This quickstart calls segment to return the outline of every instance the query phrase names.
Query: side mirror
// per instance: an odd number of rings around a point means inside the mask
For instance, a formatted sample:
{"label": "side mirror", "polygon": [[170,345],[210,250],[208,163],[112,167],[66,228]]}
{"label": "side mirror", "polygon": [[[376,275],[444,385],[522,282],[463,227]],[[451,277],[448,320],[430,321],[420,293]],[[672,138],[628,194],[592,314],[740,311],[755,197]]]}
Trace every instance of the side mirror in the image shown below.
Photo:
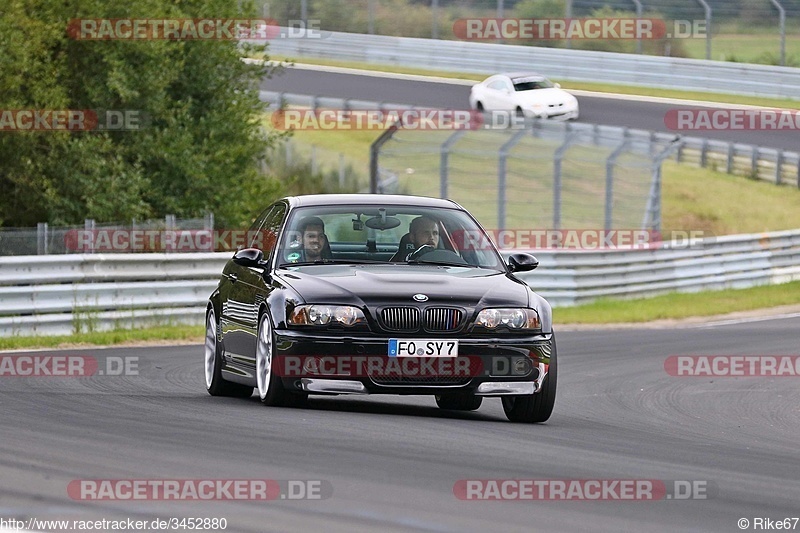
{"label": "side mirror", "polygon": [[555,83],[555,88],[561,88],[561,84],[559,83]]}
{"label": "side mirror", "polygon": [[510,255],[508,261],[508,266],[512,272],[521,272],[530,271],[538,267],[539,263],[535,256],[525,253],[515,253]]}
{"label": "side mirror", "polygon": [[237,251],[234,255],[233,258],[234,263],[246,267],[255,267],[262,268],[265,266],[263,262],[263,254],[262,250],[254,248],[246,248]]}

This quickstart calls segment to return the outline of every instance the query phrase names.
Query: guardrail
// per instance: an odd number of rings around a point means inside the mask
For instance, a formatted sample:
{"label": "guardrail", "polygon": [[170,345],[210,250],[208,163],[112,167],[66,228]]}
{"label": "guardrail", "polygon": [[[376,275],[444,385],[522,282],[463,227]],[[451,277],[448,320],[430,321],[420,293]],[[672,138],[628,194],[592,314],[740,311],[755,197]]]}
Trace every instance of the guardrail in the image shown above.
{"label": "guardrail", "polygon": [[[217,284],[224,263],[230,258],[230,253],[184,254],[108,254],[13,257],[0,258],[0,335],[55,335],[82,331],[137,327],[156,324],[202,324],[206,300]],[[683,292],[781,283],[800,279],[800,230],[763,234],[728,236],[694,243],[690,248],[683,248],[677,243],[665,243],[663,248],[643,250],[589,251],[534,250],[541,263],[539,269],[519,276],[556,306],[567,306],[588,302],[600,297],[641,297],[676,291]]]}
{"label": "guardrail", "polygon": [[[540,121],[540,130],[555,132],[570,128],[574,131],[590,131],[593,136],[599,138],[617,139],[632,138],[647,139],[654,144],[680,139],[681,145],[676,154],[676,161],[707,167],[712,167],[730,174],[742,175],[778,184],[786,184],[800,187],[800,153],[796,152],[698,137],[694,137],[578,122],[571,123]],[[378,102],[267,91],[260,91],[260,99],[278,107],[289,105],[313,108],[364,109],[412,109],[414,106],[384,102]]]}
{"label": "guardrail", "polygon": [[438,40],[331,32],[325,32],[323,38],[276,39],[269,42],[269,52],[296,58],[306,57],[469,73],[492,74],[505,71],[536,70],[558,79],[609,83],[771,97],[800,99],[800,69],[797,68],[592,51],[560,49],[515,45]]}

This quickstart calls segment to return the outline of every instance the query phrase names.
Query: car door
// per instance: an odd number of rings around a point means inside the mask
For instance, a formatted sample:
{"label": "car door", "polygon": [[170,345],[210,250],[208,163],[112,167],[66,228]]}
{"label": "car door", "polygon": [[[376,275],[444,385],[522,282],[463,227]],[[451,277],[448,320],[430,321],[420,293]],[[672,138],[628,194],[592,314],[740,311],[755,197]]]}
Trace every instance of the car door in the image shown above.
{"label": "car door", "polygon": [[486,97],[485,108],[489,110],[503,110],[508,109],[508,104],[506,103],[508,86],[503,78],[495,78],[487,84],[485,93]]}
{"label": "car door", "polygon": [[[222,332],[224,353],[227,361],[247,373],[254,367],[254,362],[259,308],[265,297],[264,269],[239,265],[230,260],[223,271],[225,289],[222,293],[222,314],[220,327]],[[270,237],[278,234],[270,231],[278,231],[286,212],[286,206],[282,204],[275,204],[261,215],[248,231],[248,247],[262,249],[265,261],[269,259],[275,246],[275,239]]]}

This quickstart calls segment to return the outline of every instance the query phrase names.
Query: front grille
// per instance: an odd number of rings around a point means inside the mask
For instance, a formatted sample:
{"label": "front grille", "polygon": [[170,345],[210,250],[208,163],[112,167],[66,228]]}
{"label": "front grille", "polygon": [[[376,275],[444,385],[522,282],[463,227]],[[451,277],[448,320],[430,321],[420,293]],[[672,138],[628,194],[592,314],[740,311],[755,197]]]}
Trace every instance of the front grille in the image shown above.
{"label": "front grille", "polygon": [[419,329],[420,317],[419,309],[412,307],[390,307],[384,308],[381,312],[381,319],[384,327],[389,330],[398,331],[414,331]]}
{"label": "front grille", "polygon": [[429,331],[451,331],[457,329],[460,325],[463,317],[463,313],[460,309],[450,308],[430,308],[425,311],[424,322],[424,328]]}
{"label": "front grille", "polygon": [[413,385],[444,386],[454,386],[465,385],[469,383],[471,379],[470,377],[444,376],[403,376],[371,375],[370,377],[373,382],[378,385],[391,386],[409,386]]}

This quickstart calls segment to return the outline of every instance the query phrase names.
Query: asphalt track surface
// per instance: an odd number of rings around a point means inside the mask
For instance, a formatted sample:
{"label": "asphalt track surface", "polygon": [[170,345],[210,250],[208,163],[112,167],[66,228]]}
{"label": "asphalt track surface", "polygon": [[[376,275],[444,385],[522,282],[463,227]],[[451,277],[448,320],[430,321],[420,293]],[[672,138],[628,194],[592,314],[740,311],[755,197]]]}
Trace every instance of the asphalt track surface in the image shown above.
{"label": "asphalt track surface", "polygon": [[[388,396],[318,398],[302,409],[263,407],[254,396],[248,400],[210,397],[204,389],[201,346],[129,348],[59,352],[96,357],[102,369],[109,357],[138,357],[138,376],[0,378],[0,517],[81,520],[192,517],[226,517],[229,531],[255,532],[282,531],[736,531],[739,518],[782,518],[800,516],[800,390],[797,377],[671,377],[664,370],[665,357],[676,354],[797,355],[800,317],[741,324],[695,328],[580,331],[559,333],[559,390],[553,417],[544,425],[519,425],[506,422],[499,399],[488,399],[474,414],[439,411],[432,397]],[[83,501],[70,498],[66,488],[72,479],[233,479],[324,480],[334,491],[329,499],[296,501]],[[455,498],[453,488],[459,479],[640,479],[705,481],[711,488],[708,499],[647,501],[465,501]]]}
{"label": "asphalt track surface", "polygon": [[[341,98],[346,98],[449,109],[467,109],[470,87],[465,85],[411,80],[396,80],[381,76],[359,75],[311,70],[286,68],[282,74],[262,81],[261,88],[265,90]],[[665,113],[673,109],[700,109],[704,107],[674,103],[662,103],[603,97],[578,96],[582,122],[626,127],[669,133],[680,133],[668,129],[664,122]],[[761,131],[698,131],[684,132],[686,136],[700,137],[795,151],[800,150],[800,137],[797,130]]]}

